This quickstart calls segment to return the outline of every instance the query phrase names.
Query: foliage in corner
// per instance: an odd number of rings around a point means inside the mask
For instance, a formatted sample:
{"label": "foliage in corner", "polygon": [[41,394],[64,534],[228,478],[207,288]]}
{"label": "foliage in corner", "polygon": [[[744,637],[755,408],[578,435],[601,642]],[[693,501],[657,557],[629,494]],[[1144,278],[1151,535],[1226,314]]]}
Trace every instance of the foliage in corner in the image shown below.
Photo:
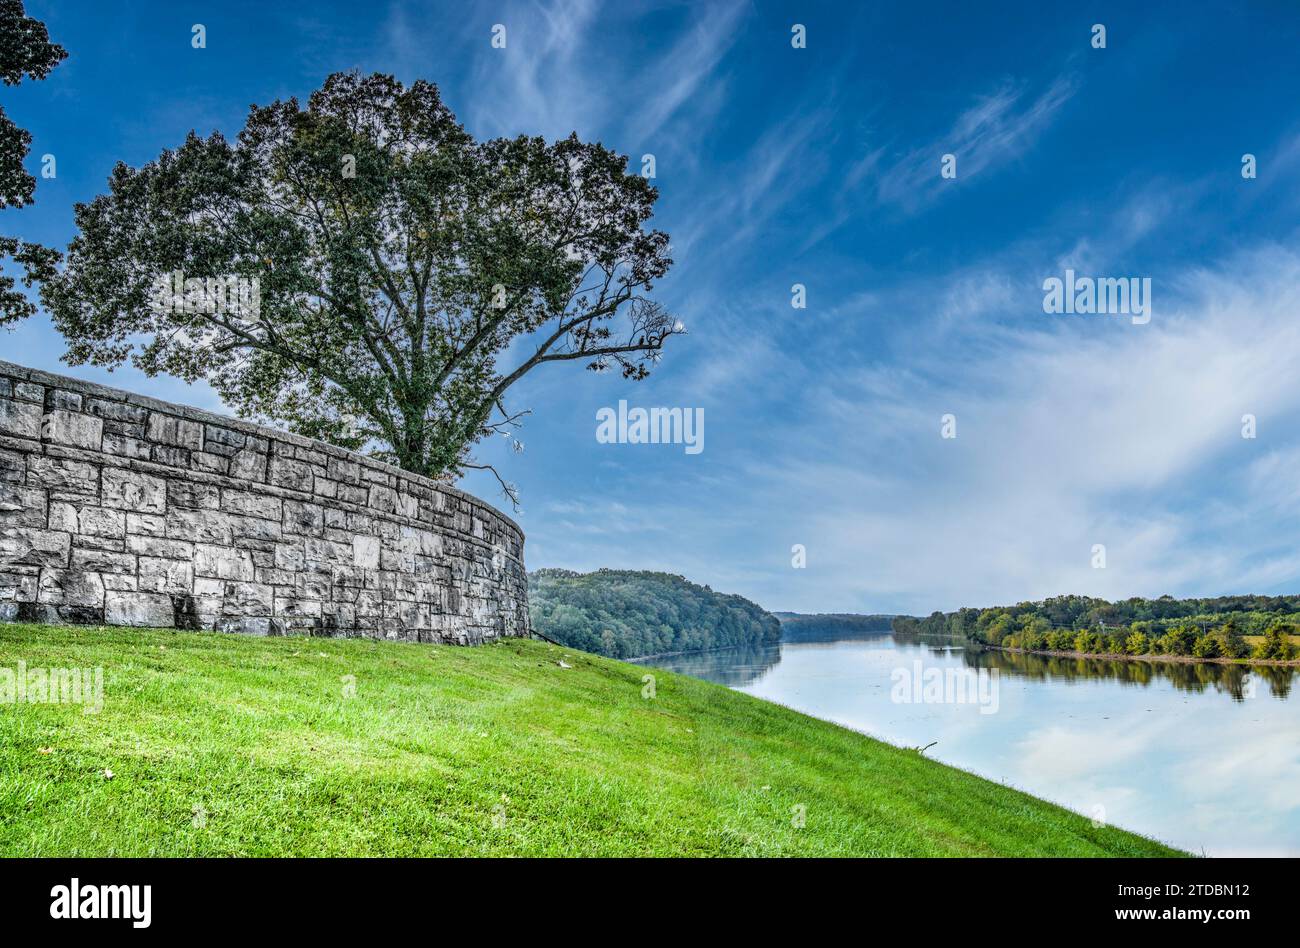
{"label": "foliage in corner", "polygon": [[[6,86],[17,86],[23,79],[42,80],[67,56],[66,50],[51,41],[44,23],[26,15],[22,0],[0,0],[0,78]],[[0,271],[0,326],[6,326],[34,314],[36,307],[18,288],[19,279],[28,288],[53,276],[61,254],[50,248],[0,233],[0,264],[8,257],[22,269],[22,277]],[[0,106],[0,209],[11,207],[20,208],[33,203],[36,180],[23,166],[32,141],[30,132],[17,126]]]}

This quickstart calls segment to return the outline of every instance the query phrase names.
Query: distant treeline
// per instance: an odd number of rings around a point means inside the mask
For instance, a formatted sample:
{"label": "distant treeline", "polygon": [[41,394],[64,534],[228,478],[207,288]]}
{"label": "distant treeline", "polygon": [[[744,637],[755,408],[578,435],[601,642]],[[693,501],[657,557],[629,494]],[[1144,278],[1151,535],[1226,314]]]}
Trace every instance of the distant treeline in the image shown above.
{"label": "distant treeline", "polygon": [[781,636],[784,641],[795,642],[833,641],[871,634],[890,632],[893,615],[825,614],[801,614],[785,612],[774,613],[782,623]]}
{"label": "distant treeline", "polygon": [[782,628],[777,618],[744,597],[719,593],[668,573],[603,569],[585,574],[563,569],[540,569],[529,574],[530,617],[535,630],[567,646],[617,658],[632,658],[657,654],[739,646],[777,645]]}
{"label": "distant treeline", "polygon": [[[957,635],[979,643],[1007,648],[1113,654],[1190,656],[1200,658],[1251,658],[1284,662],[1297,657],[1297,648],[1291,637],[1300,629],[1300,596],[1247,596],[1206,599],[1135,598],[1114,602],[1083,596],[1064,596],[1006,607],[964,608],[952,613],[936,612],[925,618],[898,617],[893,620],[893,631],[904,634],[921,632]],[[1245,636],[1261,637],[1251,645]]]}

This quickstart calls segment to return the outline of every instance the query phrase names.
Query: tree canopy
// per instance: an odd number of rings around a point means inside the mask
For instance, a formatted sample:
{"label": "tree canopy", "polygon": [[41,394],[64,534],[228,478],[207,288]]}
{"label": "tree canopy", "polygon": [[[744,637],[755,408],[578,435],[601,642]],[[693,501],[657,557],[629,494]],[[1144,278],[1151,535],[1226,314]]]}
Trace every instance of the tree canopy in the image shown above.
{"label": "tree canopy", "polygon": [[[658,194],[644,178],[627,172],[627,157],[573,135],[552,144],[534,136],[476,142],[459,124],[434,85],[421,79],[408,88],[391,76],[336,73],[300,108],[296,98],[253,107],[237,140],[195,134],[139,169],[116,165],[106,193],[76,208],[77,235],[69,246],[66,270],[43,286],[43,298],[68,342],[70,362],[113,366],[129,359],[145,372],[208,380],[236,410],[351,449],[366,449],[413,472],[438,478],[472,467],[471,447],[493,433],[510,437],[525,412],[506,408],[506,390],[539,364],[575,361],[594,370],[616,369],[631,380],[643,378],[681,324],[647,294],[670,266],[667,235],[648,226]],[[221,294],[227,282],[241,288],[237,302]]]}
{"label": "tree canopy", "polygon": [[[45,24],[26,15],[22,0],[0,0],[0,78],[6,86],[16,86],[25,78],[36,80],[44,79],[68,54],[62,47],[50,41]],[[5,325],[34,314],[35,306],[18,288],[19,279],[27,287],[52,275],[60,255],[54,250],[0,233],[0,264],[9,257],[23,270],[21,278],[0,269],[0,325]],[[31,134],[14,123],[0,105],[0,209],[24,206],[33,202],[36,180],[23,166],[31,145]]]}
{"label": "tree canopy", "polygon": [[925,618],[898,616],[892,622],[896,634],[932,633],[956,635],[981,644],[1024,650],[1139,655],[1166,655],[1212,659],[1252,658],[1267,661],[1293,661],[1297,654],[1297,628],[1300,623],[1300,596],[1268,596],[1252,595],[1179,599],[1168,596],[1151,599],[1136,597],[1116,602],[1086,596],[1068,595],[1008,606],[961,609],[951,613],[936,612]]}

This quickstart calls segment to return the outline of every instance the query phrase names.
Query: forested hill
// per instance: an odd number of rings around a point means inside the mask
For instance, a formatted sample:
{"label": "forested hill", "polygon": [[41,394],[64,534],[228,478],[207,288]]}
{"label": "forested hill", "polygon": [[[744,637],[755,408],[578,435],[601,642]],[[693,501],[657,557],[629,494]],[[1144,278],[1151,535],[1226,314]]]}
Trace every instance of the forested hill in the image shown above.
{"label": "forested hill", "polygon": [[830,642],[890,632],[893,615],[835,614],[802,614],[786,612],[774,613],[782,624],[782,640],[790,642]]}
{"label": "forested hill", "polygon": [[927,632],[958,635],[983,644],[1036,651],[1041,650],[1187,656],[1207,658],[1252,658],[1268,661],[1287,661],[1295,659],[1294,638],[1300,630],[1300,596],[1268,596],[1252,595],[1180,599],[1165,595],[1154,600],[1136,597],[1115,602],[1084,596],[1064,595],[1037,602],[1022,602],[1012,606],[962,609],[951,613],[936,612],[925,618],[897,617],[892,625],[897,633]]}
{"label": "forested hill", "polygon": [[657,654],[745,645],[774,645],[780,641],[781,627],[777,618],[744,597],[720,593],[668,573],[603,569],[585,574],[563,569],[542,569],[529,573],[530,617],[535,630],[567,646],[616,658],[631,658]]}

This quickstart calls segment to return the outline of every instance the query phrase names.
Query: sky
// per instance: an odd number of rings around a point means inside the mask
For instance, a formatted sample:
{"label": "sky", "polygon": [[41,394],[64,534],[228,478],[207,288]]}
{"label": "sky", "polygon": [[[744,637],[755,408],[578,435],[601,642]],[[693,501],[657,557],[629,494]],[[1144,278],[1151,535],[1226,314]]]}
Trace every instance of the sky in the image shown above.
{"label": "sky", "polygon": [[[74,236],[73,205],[103,192],[115,161],[140,166],[194,131],[238,134],[250,104],[312,93],[330,72],[351,69],[433,81],[469,132],[481,138],[527,134],[597,140],[641,163],[651,153],[660,196],[653,225],[671,234],[674,266],[654,292],[686,325],[649,379],[635,383],[563,363],[538,369],[509,391],[510,409],[529,409],[518,455],[500,440],[478,451],[519,488],[528,567],[661,569],[782,611],[924,613],[1076,593],[1106,597],[1300,592],[1300,243],[1300,10],[1288,3],[924,3],[338,2],[26,2],[71,55],[47,80],[0,90],[5,110],[34,136],[29,171],[53,154],[57,176],[38,180],[35,205],[0,212],[0,232],[63,247]],[[207,386],[61,363],[65,343],[42,313],[0,338],[0,358],[226,412]],[[597,413],[619,404],[703,409],[704,447],[598,442]],[[1044,280],[1077,276],[1150,280],[1150,318],[1044,312]],[[492,476],[473,471],[461,486],[510,512]],[[206,26],[207,48],[192,48],[191,27]],[[506,48],[492,47],[495,24],[506,26]],[[804,286],[806,307],[792,306],[794,284]],[[1243,155],[1254,155],[1255,177],[1243,176]]]}

